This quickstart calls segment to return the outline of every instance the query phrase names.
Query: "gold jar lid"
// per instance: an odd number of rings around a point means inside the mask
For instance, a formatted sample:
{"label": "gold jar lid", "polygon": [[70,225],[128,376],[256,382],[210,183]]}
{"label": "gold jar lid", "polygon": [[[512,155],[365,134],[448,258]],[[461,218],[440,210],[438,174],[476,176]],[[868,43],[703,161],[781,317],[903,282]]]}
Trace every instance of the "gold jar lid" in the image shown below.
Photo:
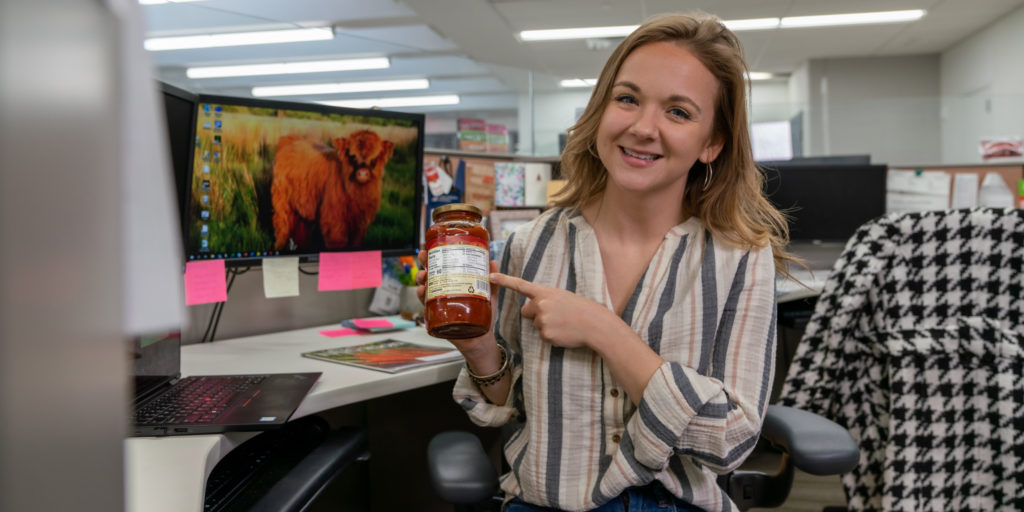
{"label": "gold jar lid", "polygon": [[437,207],[432,212],[431,216],[433,221],[436,221],[439,215],[448,212],[459,211],[472,213],[482,217],[482,211],[477,207],[471,204],[465,203],[452,203]]}

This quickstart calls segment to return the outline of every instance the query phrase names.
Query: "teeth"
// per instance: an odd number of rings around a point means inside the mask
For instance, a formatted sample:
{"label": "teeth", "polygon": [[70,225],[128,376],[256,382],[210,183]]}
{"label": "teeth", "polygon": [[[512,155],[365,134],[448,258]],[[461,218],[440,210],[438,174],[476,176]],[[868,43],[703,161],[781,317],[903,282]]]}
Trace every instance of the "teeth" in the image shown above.
{"label": "teeth", "polygon": [[632,157],[650,161],[656,160],[659,156],[652,154],[641,154],[635,153],[624,147],[622,149],[627,155]]}

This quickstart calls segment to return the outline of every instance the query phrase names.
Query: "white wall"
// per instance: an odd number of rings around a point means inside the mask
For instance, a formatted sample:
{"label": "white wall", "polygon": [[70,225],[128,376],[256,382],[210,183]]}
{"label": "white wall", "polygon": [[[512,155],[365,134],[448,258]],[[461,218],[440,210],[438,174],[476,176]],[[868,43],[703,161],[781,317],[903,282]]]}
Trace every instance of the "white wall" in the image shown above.
{"label": "white wall", "polygon": [[979,138],[989,136],[1024,136],[1024,61],[1021,57],[1024,53],[1024,8],[1020,8],[1004,17],[986,29],[970,37],[943,53],[941,57],[942,129],[942,158],[944,162],[972,163],[981,161],[978,146]]}
{"label": "white wall", "polygon": [[940,118],[939,55],[922,56],[828,59],[812,60],[808,66],[808,138],[805,142],[805,156],[870,154],[873,162],[895,164],[934,163],[940,153]]}
{"label": "white wall", "polygon": [[[529,95],[521,95],[519,101],[519,115],[520,143],[516,153],[525,155],[546,156],[556,156],[560,154],[558,143],[559,134],[566,133],[576,120],[576,111],[585,107],[591,95],[591,89],[574,89],[563,92],[548,92],[534,94],[532,110]],[[535,148],[531,148],[531,117],[533,117],[534,138]]]}

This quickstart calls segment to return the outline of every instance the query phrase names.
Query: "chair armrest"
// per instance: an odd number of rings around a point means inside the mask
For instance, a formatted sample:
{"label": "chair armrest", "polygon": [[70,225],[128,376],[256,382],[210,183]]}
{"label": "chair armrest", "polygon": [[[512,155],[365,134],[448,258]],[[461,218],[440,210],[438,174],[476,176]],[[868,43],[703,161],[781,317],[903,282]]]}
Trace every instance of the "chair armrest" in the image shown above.
{"label": "chair armrest", "polygon": [[450,504],[474,504],[483,502],[493,496],[497,490],[497,472],[476,435],[461,431],[450,431],[437,434],[430,442],[428,448],[428,460],[429,472],[434,489],[441,498]]}
{"label": "chair armrest", "polygon": [[845,428],[825,418],[810,412],[784,406],[770,405],[760,434],[771,443],[789,454],[795,467],[807,473],[818,475],[832,475],[848,472],[856,466],[859,459],[859,446]]}
{"label": "chair armrest", "polygon": [[356,459],[365,452],[367,444],[367,435],[365,429],[358,427],[344,427],[330,433],[324,441],[312,451],[297,465],[285,474],[250,510],[254,512],[297,512],[305,509],[309,504],[330,482]]}

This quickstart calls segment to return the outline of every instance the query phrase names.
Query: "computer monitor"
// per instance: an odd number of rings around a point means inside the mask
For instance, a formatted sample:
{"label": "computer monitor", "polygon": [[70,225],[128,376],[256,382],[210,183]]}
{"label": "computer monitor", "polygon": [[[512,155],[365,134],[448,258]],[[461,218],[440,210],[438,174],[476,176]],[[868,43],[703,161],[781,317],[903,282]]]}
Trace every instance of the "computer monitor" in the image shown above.
{"label": "computer monitor", "polygon": [[223,259],[232,266],[259,264],[262,258],[293,255],[314,262],[322,251],[380,250],[386,256],[413,254],[418,246],[418,226],[422,196],[424,115],[372,110],[358,110],[320,105],[200,94],[196,111],[186,205],[185,240],[186,260]]}
{"label": "computer monitor", "polygon": [[178,218],[183,234],[185,221],[183,206],[188,198],[186,193],[191,165],[193,134],[198,96],[199,95],[160,81],[158,85],[161,91],[165,116],[168,140],[175,187]]}
{"label": "computer monitor", "polygon": [[765,177],[765,188],[768,199],[778,208],[790,216],[790,238],[795,242],[845,242],[864,223],[885,213],[886,165],[810,165],[801,163],[796,165],[775,164],[761,167]]}

